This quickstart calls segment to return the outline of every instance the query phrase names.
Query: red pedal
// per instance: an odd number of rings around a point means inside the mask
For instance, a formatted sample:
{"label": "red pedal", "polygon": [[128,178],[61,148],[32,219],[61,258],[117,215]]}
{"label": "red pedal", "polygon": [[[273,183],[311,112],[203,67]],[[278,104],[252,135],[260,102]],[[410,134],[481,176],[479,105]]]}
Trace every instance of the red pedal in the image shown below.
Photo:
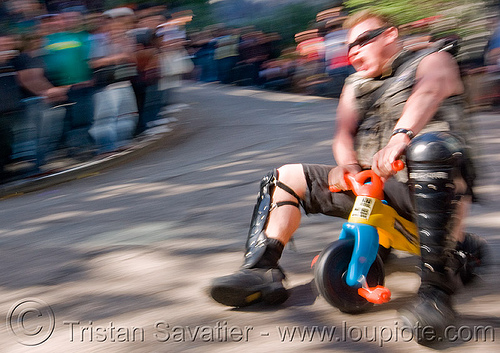
{"label": "red pedal", "polygon": [[358,290],[358,294],[363,297],[368,301],[375,304],[382,304],[390,301],[391,297],[391,293],[389,289],[385,287],[378,285],[378,286],[371,288],[365,289],[367,288],[359,288]]}

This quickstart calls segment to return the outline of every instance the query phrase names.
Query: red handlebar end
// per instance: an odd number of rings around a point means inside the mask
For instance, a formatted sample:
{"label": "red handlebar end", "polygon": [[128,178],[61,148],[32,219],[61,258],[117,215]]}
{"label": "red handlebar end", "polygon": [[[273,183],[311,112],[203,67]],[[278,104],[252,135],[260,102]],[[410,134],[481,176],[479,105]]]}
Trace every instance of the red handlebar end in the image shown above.
{"label": "red handlebar end", "polygon": [[392,169],[397,172],[398,171],[400,171],[404,169],[404,162],[401,160],[395,160],[392,164]]}

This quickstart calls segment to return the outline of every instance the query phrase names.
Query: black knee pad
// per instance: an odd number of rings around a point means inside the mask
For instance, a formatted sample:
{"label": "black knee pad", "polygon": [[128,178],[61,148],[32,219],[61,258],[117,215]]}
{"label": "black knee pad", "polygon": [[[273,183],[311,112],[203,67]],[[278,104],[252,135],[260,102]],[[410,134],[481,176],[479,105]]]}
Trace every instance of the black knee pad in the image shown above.
{"label": "black knee pad", "polygon": [[463,146],[459,139],[447,132],[429,132],[416,137],[409,145],[406,156],[409,175],[409,182],[413,192],[416,216],[420,239],[422,264],[422,282],[427,282],[434,285],[443,285],[448,257],[447,253],[449,237],[449,229],[454,208],[454,201],[457,195],[454,180],[460,173],[464,157]]}
{"label": "black knee pad", "polygon": [[417,212],[425,212],[430,213],[426,219],[433,224],[437,222],[433,227],[439,227],[440,217],[433,217],[433,212],[441,213],[451,211],[450,206],[456,194],[455,190],[454,179],[460,175],[461,168],[464,156],[463,149],[461,142],[451,134],[446,132],[429,132],[416,137],[409,145],[406,156],[409,175],[410,185],[414,194]]}
{"label": "black knee pad", "polygon": [[464,157],[464,150],[463,145],[459,139],[450,133],[446,132],[429,132],[418,136],[411,141],[406,154],[408,167],[411,171],[410,177],[417,180],[430,181],[452,180],[460,171]]}

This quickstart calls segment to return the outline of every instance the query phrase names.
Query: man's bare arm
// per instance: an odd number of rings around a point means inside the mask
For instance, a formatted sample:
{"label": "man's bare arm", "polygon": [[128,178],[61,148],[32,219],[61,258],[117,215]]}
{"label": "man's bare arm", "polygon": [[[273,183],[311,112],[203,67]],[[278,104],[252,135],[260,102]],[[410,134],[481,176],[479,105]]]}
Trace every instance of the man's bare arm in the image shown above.
{"label": "man's bare arm", "polygon": [[47,79],[44,74],[44,70],[41,68],[31,68],[19,71],[18,72],[18,78],[21,85],[26,89],[38,96],[44,96],[50,102],[54,102],[65,101],[67,98],[66,94],[70,86],[58,87],[54,87]]}
{"label": "man's bare arm", "polygon": [[345,181],[345,173],[355,174],[362,170],[358,163],[357,156],[354,147],[354,138],[357,129],[358,113],[356,109],[354,91],[351,85],[346,85],[344,88],[340,98],[336,116],[336,130],[332,147],[334,156],[338,165],[329,172],[328,179],[329,185],[334,186],[338,189],[347,190],[348,186]]}
{"label": "man's bare arm", "polygon": [[443,52],[437,52],[424,58],[419,65],[416,74],[416,84],[412,93],[405,105],[402,116],[398,121],[395,128],[402,128],[411,129],[416,135],[430,121],[437,111],[443,100],[451,96],[464,93],[464,87],[461,81],[458,66],[450,54]]}
{"label": "man's bare arm", "polygon": [[[412,93],[405,104],[404,110],[402,115],[394,127],[394,129],[401,128],[411,130],[417,134],[426,126],[436,113],[443,100],[451,96],[460,94],[464,92],[464,87],[461,81],[457,64],[453,59],[451,55],[445,52],[438,52],[425,57],[420,63],[416,73],[416,83]],[[399,157],[405,150],[411,139],[405,134],[400,133],[393,136],[385,147],[374,156],[372,168],[377,174],[383,177],[387,177],[393,174],[391,163]]]}
{"label": "man's bare arm", "polygon": [[334,157],[338,165],[358,164],[356,153],[354,149],[354,137],[356,133],[358,121],[358,113],[356,109],[354,90],[352,86],[346,85],[343,90],[338,105],[336,117],[336,129],[332,146]]}

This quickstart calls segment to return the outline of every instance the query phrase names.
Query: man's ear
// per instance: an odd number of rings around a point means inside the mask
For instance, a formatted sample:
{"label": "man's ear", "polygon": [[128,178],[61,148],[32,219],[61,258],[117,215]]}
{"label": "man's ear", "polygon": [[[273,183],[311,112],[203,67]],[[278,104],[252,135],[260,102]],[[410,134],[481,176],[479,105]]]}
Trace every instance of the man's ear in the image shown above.
{"label": "man's ear", "polygon": [[397,41],[399,36],[399,32],[397,28],[393,26],[388,29],[387,28],[386,36],[388,43],[391,43]]}

